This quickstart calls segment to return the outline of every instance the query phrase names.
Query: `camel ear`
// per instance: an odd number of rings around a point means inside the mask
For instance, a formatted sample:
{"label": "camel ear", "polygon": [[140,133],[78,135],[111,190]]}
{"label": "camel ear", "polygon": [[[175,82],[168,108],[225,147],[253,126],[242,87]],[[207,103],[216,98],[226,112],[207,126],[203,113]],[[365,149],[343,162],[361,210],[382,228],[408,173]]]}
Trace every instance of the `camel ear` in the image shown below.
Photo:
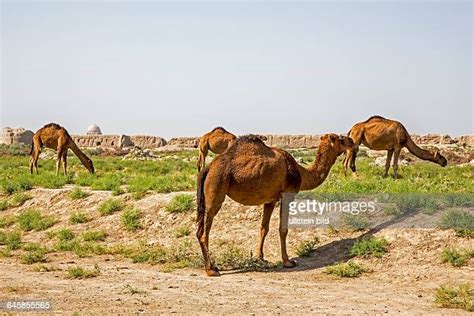
{"label": "camel ear", "polygon": [[338,136],[334,134],[330,134],[330,136],[329,136],[332,142],[333,140],[333,142],[339,140],[339,137]]}

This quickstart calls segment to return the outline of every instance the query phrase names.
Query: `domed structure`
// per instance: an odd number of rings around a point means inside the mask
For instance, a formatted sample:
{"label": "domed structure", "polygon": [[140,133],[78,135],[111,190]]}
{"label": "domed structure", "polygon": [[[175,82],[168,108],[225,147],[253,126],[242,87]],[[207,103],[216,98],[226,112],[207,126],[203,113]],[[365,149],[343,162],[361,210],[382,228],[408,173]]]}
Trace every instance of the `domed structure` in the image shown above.
{"label": "domed structure", "polygon": [[89,126],[86,132],[86,135],[102,135],[101,129],[95,124],[93,124]]}

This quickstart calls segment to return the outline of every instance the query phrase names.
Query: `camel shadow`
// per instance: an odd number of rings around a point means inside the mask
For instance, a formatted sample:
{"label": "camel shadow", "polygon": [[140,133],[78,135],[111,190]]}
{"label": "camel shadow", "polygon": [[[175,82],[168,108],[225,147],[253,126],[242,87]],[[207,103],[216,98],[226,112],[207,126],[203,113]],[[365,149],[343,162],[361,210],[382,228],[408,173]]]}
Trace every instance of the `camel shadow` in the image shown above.
{"label": "camel shadow", "polygon": [[349,250],[356,242],[374,235],[376,233],[381,230],[401,222],[414,216],[420,212],[418,210],[413,212],[409,212],[381,223],[356,237],[343,239],[330,242],[319,247],[313,252],[310,257],[293,257],[292,260],[296,260],[297,264],[294,268],[288,268],[280,267],[256,270],[249,269],[239,270],[228,270],[223,273],[227,274],[234,274],[250,272],[262,272],[285,273],[297,272],[311,270],[321,268],[350,260],[353,256],[349,255]]}

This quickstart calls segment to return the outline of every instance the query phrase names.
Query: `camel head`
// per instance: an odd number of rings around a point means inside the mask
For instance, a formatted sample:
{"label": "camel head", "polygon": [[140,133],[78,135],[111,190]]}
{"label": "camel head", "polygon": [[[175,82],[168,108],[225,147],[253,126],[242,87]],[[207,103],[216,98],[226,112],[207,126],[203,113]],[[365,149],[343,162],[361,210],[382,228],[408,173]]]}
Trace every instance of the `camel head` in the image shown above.
{"label": "camel head", "polygon": [[85,166],[92,175],[93,173],[94,175],[95,171],[92,160],[89,158],[87,158],[87,160],[84,165],[85,165]]}
{"label": "camel head", "polygon": [[342,135],[332,134],[326,134],[321,136],[321,145],[324,145],[323,144],[332,148],[338,156],[344,152],[348,150],[352,150],[354,146],[354,142],[353,141],[350,137]]}
{"label": "camel head", "polygon": [[443,167],[447,166],[447,159],[437,150],[434,154],[434,162],[437,163]]}

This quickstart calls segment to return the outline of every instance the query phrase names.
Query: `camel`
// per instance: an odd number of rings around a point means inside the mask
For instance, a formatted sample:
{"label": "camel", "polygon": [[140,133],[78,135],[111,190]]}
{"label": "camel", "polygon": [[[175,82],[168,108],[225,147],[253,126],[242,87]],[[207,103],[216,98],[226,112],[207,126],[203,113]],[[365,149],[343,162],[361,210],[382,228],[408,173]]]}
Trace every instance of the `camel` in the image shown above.
{"label": "camel", "polygon": [[355,162],[359,145],[362,143],[367,147],[374,150],[387,150],[387,157],[383,177],[387,177],[393,155],[393,163],[394,179],[399,178],[398,169],[398,161],[401,150],[404,146],[415,156],[423,160],[427,160],[438,164],[444,167],[448,164],[445,157],[440,154],[438,150],[432,152],[418,147],[411,138],[407,130],[400,122],[379,116],[373,116],[363,122],[356,123],[351,129],[347,135],[353,139],[355,145],[353,149],[348,150],[343,163],[345,176],[349,165],[354,175],[356,175],[356,167]]}
{"label": "camel", "polygon": [[89,171],[90,173],[94,173],[94,169],[92,161],[83,153],[75,143],[65,128],[55,123],[50,123],[39,129],[34,135],[30,155],[31,156],[29,166],[31,174],[35,168],[37,175],[38,173],[38,169],[37,162],[43,146],[57,151],[57,155],[56,174],[59,175],[60,164],[63,163],[64,175],[67,175],[67,152],[70,148],[76,155],[82,163]]}
{"label": "camel", "polygon": [[[260,138],[253,135],[237,138],[224,153],[218,156],[204,169],[199,173],[197,193],[197,236],[205,263],[205,269],[208,276],[220,276],[218,269],[213,265],[209,253],[209,235],[213,220],[219,211],[226,196],[241,204],[248,205],[263,205],[263,214],[260,229],[260,239],[257,252],[260,259],[264,260],[263,246],[265,238],[269,230],[269,221],[275,205],[282,197],[283,192],[293,195],[302,190],[310,190],[319,186],[327,177],[331,168],[339,155],[354,145],[349,137],[332,134],[322,135],[315,162],[307,169],[297,163],[289,153],[281,149],[266,146]],[[280,236],[282,261],[284,266],[290,268],[297,264],[293,261],[289,260],[286,248],[287,229],[281,217],[285,215],[280,207]]]}
{"label": "camel", "polygon": [[206,157],[209,150],[217,154],[222,154],[228,147],[231,142],[237,138],[235,135],[227,131],[222,127],[217,127],[200,137],[198,146],[199,150],[199,157],[197,163],[198,172],[205,167],[205,161]]}

